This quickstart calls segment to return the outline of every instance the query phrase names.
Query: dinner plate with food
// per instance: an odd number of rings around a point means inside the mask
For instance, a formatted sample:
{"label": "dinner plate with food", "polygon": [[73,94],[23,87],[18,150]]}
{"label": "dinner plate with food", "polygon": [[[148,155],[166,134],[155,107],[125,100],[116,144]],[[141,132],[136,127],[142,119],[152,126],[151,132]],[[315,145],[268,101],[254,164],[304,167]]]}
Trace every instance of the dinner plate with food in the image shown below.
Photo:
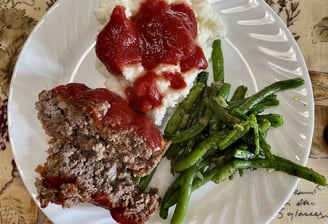
{"label": "dinner plate with food", "polygon": [[326,177],[305,166],[311,146],[314,122],[314,105],[311,83],[303,57],[293,37],[276,14],[261,0],[202,1],[198,0],[98,0],[58,0],[39,22],[29,37],[18,59],[11,83],[8,107],[9,132],[15,159],[21,176],[30,194],[51,221],[57,223],[269,223],[290,197],[300,178],[322,185],[326,185]]}

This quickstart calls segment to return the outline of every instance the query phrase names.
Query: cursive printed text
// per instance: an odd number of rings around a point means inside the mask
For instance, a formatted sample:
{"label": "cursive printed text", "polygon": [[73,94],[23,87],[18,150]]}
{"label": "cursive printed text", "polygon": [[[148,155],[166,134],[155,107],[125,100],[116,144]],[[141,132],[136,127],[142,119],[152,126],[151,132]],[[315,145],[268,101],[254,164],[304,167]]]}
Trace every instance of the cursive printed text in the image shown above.
{"label": "cursive printed text", "polygon": [[277,217],[279,219],[287,219],[290,221],[296,220],[297,218],[312,217],[317,220],[323,220],[328,221],[328,211],[324,210],[320,211],[316,206],[315,202],[310,199],[315,196],[318,197],[318,194],[322,191],[327,190],[327,186],[322,186],[316,185],[312,190],[304,191],[297,189],[294,192],[295,200],[287,202],[283,208],[280,211]]}

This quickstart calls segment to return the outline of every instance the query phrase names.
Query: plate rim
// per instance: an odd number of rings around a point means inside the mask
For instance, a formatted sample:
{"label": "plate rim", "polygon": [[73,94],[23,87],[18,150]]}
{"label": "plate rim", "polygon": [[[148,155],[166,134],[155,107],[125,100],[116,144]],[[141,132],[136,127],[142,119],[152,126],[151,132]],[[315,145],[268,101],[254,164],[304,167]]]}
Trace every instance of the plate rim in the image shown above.
{"label": "plate rim", "polygon": [[[12,116],[10,112],[11,110],[11,104],[12,96],[14,91],[14,83],[17,78],[22,54],[28,47],[30,42],[33,38],[49,15],[53,13],[62,2],[69,0],[58,0],[40,19],[27,39],[24,44],[21,51],[16,63],[11,81],[10,86],[8,97],[8,129],[10,142],[15,162],[17,159],[17,150],[15,150],[15,142],[11,134],[14,130],[12,128]],[[279,21],[280,26],[283,26],[283,29],[290,38],[293,36],[283,21],[274,11],[270,6],[266,4],[264,0],[254,0],[262,3],[264,8],[270,12],[276,21]],[[313,94],[312,87],[308,89],[310,95],[312,99],[308,108],[311,114],[311,131],[310,129],[311,136],[308,135],[310,144],[311,144],[313,139],[314,125],[314,107]],[[299,46],[296,41],[292,43],[293,47],[301,56],[298,60],[306,70],[307,78],[310,79],[306,63]],[[300,180],[298,177],[293,184],[292,188],[289,192],[288,196],[276,214],[272,214],[268,222],[272,221],[279,211],[290,198],[293,192],[297,186]],[[308,160],[311,148],[311,146],[306,149],[305,158],[301,165],[305,165]],[[16,164],[21,177],[24,171],[20,164]],[[39,207],[39,202],[32,195],[32,193],[28,187],[27,189],[35,202]],[[25,179],[26,178],[22,178],[25,186],[26,186]],[[219,2],[224,2],[223,0]]]}

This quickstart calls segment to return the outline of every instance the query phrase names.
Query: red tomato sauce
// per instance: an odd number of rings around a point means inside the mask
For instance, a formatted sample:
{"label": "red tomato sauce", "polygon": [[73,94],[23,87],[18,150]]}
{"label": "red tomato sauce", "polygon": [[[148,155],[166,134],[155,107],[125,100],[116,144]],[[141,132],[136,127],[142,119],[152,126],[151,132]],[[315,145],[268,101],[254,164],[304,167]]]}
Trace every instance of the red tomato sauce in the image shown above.
{"label": "red tomato sauce", "polygon": [[[131,128],[144,138],[149,147],[155,151],[156,150],[161,148],[162,140],[161,133],[156,127],[151,119],[140,113],[134,111],[123,98],[104,88],[91,89],[84,84],[74,83],[69,83],[69,84],[57,86],[52,91],[57,97],[85,109],[90,115],[94,121],[96,127],[100,130],[105,130],[109,127],[119,131],[122,130],[131,129]],[[103,117],[99,117],[99,113],[96,104],[107,101],[110,105],[107,112]]]}
{"label": "red tomato sauce", "polygon": [[181,74],[182,73],[174,72],[176,73],[169,72],[165,72],[163,76],[164,76],[165,79],[170,81],[171,88],[176,89],[181,89],[186,87],[186,84]]}
{"label": "red tomato sauce", "polygon": [[124,217],[124,215],[123,215],[126,209],[127,208],[119,207],[114,207],[106,194],[102,194],[98,193],[98,194],[93,195],[93,204],[97,205],[95,206],[100,206],[104,208],[109,210],[114,220],[121,224],[142,224],[147,221],[150,217],[148,217],[142,222],[138,222],[132,219],[127,218],[129,217]]}
{"label": "red tomato sauce", "polygon": [[[76,178],[55,176],[49,176],[46,172],[42,170],[40,173],[43,178],[42,181],[42,186],[46,187],[47,189],[54,190],[60,189],[61,185],[67,183],[71,183],[75,184],[76,182]],[[57,200],[52,202],[56,204],[61,205],[63,201],[62,200],[61,198],[57,198]],[[41,202],[41,208],[45,208],[48,206],[48,202],[46,203],[42,201]],[[42,167],[41,169],[43,169]]]}
{"label": "red tomato sauce", "polygon": [[[176,65],[180,65],[182,73],[195,69],[205,69],[208,65],[207,61],[202,50],[197,44],[195,40],[197,36],[197,23],[195,15],[192,9],[184,3],[170,4],[162,0],[145,0],[141,5],[139,11],[130,18],[126,18],[124,6],[118,6],[115,7],[109,21],[97,37],[96,48],[97,56],[104,64],[110,73],[117,75],[122,75],[123,68],[127,65],[132,65],[140,62],[147,71],[152,71],[156,67],[161,64]],[[136,82],[139,82],[126,90],[129,102],[137,111],[146,112],[161,105],[161,101],[162,97],[158,97],[159,91],[152,88],[156,88],[156,79],[149,80],[141,76]],[[173,80],[171,75],[157,74],[157,78],[161,79],[165,78],[169,81],[172,89],[178,90],[186,87],[183,78],[176,73]],[[146,87],[151,87],[149,94],[139,95],[140,86]],[[146,82],[146,84],[141,84],[141,82]],[[154,81],[154,85],[149,83]],[[148,76],[148,72],[144,73]]]}
{"label": "red tomato sauce", "polygon": [[156,83],[157,76],[155,73],[151,72],[147,72],[146,74],[139,78],[135,81],[132,87],[128,87],[126,90],[126,94],[129,100],[131,106],[136,110],[142,112],[147,112],[153,107],[155,107],[161,105],[162,97],[157,88]]}

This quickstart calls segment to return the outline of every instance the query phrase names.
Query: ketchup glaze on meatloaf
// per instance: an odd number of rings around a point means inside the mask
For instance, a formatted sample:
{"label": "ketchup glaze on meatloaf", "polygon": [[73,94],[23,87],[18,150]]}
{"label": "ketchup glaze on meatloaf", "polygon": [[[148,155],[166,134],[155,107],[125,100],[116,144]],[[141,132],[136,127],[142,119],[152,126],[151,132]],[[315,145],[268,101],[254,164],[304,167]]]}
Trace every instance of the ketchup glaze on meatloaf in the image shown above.
{"label": "ketchup glaze on meatloaf", "polygon": [[50,137],[48,155],[45,164],[35,169],[42,176],[35,181],[41,206],[45,207],[50,203],[58,204],[65,208],[71,207],[77,204],[87,202],[109,209],[113,218],[120,223],[145,223],[159,206],[159,196],[156,189],[151,189],[146,192],[141,190],[134,180],[135,176],[144,176],[150,173],[159,162],[167,147],[168,142],[163,139],[160,132],[149,118],[132,110],[124,99],[104,88],[92,89],[83,84],[75,83],[58,86],[50,90],[45,90],[40,93],[36,108],[38,112],[38,117],[45,131]]}

